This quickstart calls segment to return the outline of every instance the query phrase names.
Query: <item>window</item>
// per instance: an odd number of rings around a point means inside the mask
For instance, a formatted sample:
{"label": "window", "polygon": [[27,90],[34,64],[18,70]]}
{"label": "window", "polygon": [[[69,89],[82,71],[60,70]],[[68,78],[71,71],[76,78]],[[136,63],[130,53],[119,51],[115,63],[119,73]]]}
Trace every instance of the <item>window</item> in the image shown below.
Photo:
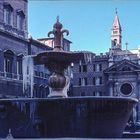
{"label": "window", "polygon": [[87,86],[87,78],[79,78],[79,85],[85,86],[86,84]]}
{"label": "window", "polygon": [[82,78],[82,84],[83,86],[87,85],[87,78]]}
{"label": "window", "polygon": [[133,90],[133,88],[131,84],[129,83],[123,83],[120,88],[120,92],[125,96],[127,96],[131,95],[131,94]]}
{"label": "window", "polygon": [[99,72],[100,71],[99,64],[97,64],[96,67],[96,71]]}
{"label": "window", "polygon": [[117,31],[113,31],[113,34],[117,34],[119,32]]}
{"label": "window", "polygon": [[23,12],[24,11],[18,10],[17,13],[17,28],[22,31],[24,30],[24,24],[25,16]]}
{"label": "window", "polygon": [[100,80],[99,77],[96,77],[96,85],[99,85],[100,84]]}
{"label": "window", "polygon": [[100,94],[97,90],[96,95],[96,96],[100,96]]}
{"label": "window", "polygon": [[79,67],[79,72],[82,72],[81,65]]}
{"label": "window", "polygon": [[94,90],[93,95],[94,96],[96,96],[96,92]]}
{"label": "window", "polygon": [[102,96],[102,92],[100,90],[99,95],[100,96]]}
{"label": "window", "polygon": [[93,71],[100,72],[98,71],[102,71],[102,64],[97,64],[95,65],[94,63],[93,67]]}
{"label": "window", "polygon": [[102,71],[102,64],[99,64],[99,71]]}
{"label": "window", "polygon": [[83,65],[83,72],[87,72],[87,65]]}
{"label": "window", "polygon": [[38,76],[40,77],[41,76],[41,72],[38,72]]}
{"label": "window", "polygon": [[5,58],[5,72],[10,73],[12,73],[12,60],[8,58]]}
{"label": "window", "polygon": [[79,87],[81,84],[81,78],[79,78]]}
{"label": "window", "polygon": [[100,91],[94,91],[93,94],[93,96],[102,96],[102,92]]}
{"label": "window", "polygon": [[4,23],[10,25],[14,24],[13,23],[13,11],[12,13],[13,9],[10,4],[5,3],[4,6]]}
{"label": "window", "polygon": [[4,53],[4,71],[8,73],[12,73],[12,69],[13,61],[14,53],[10,50],[6,50]]}
{"label": "window", "polygon": [[20,74],[21,76],[22,72],[22,60],[18,60],[17,63],[17,74]]}
{"label": "window", "polygon": [[101,85],[102,83],[102,77],[93,77],[93,85]]}
{"label": "window", "polygon": [[79,68],[79,72],[87,72],[87,65],[80,65]]}
{"label": "window", "polygon": [[85,92],[83,92],[82,91],[81,96],[85,96]]}
{"label": "window", "polygon": [[93,85],[95,85],[95,77],[93,77]]}
{"label": "window", "polygon": [[114,46],[117,46],[117,39],[114,39]]}
{"label": "window", "polygon": [[102,82],[102,77],[99,77],[99,83],[101,86]]}
{"label": "window", "polygon": [[21,75],[22,73],[22,62],[23,54],[19,55],[17,57],[17,74]]}

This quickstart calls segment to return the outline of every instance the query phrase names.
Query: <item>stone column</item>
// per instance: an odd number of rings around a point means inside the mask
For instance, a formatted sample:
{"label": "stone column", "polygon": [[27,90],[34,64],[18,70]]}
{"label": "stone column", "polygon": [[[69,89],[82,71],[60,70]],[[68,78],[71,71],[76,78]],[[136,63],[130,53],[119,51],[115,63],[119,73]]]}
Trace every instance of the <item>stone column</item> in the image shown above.
{"label": "stone column", "polygon": [[119,83],[117,82],[116,81],[115,85],[114,89],[115,87],[115,93],[114,94],[115,96],[119,96],[118,89]]}
{"label": "stone column", "polygon": [[112,96],[113,96],[113,82],[110,82],[109,85],[109,95]]}

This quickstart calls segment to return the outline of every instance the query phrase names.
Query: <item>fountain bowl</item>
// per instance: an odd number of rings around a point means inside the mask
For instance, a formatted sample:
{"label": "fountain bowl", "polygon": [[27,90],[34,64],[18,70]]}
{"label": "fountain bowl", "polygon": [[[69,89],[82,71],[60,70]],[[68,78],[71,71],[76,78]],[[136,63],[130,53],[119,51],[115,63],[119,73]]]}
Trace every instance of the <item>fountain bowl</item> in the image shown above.
{"label": "fountain bowl", "polygon": [[61,51],[57,51],[52,50],[48,51],[40,53],[32,58],[34,58],[34,61],[35,65],[48,64],[50,64],[50,62],[56,62],[60,64],[58,65],[62,64],[65,64],[70,65],[71,62],[79,62],[80,60],[84,61],[84,53],[80,52],[75,52]]}
{"label": "fountain bowl", "polygon": [[26,138],[24,137],[33,138],[39,137],[42,138],[59,138],[64,137],[87,138],[120,138],[125,128],[127,122],[132,112],[133,107],[135,106],[138,101],[134,98],[112,97],[88,97],[83,97],[56,98],[50,98],[44,99],[36,98],[30,99],[32,98],[22,99],[0,99],[0,128],[4,128],[0,132],[0,137],[5,137],[8,132],[9,127],[10,128],[14,138]]}

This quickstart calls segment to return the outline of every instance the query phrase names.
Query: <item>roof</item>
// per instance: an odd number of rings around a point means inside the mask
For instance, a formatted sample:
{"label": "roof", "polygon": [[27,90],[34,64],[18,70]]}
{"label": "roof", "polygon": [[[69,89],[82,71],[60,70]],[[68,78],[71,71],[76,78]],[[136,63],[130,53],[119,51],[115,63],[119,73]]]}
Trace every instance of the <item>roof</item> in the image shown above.
{"label": "roof", "polygon": [[48,50],[52,50],[52,48],[47,45],[46,45],[35,39],[32,39],[32,44],[36,45],[37,46],[46,48]]}
{"label": "roof", "polygon": [[[130,69],[129,71],[137,71],[135,72],[140,71],[140,66],[137,64],[129,60],[125,59],[124,60],[117,62],[105,70],[104,69],[104,73],[115,73],[123,71],[121,70],[127,67],[131,68]],[[128,71],[127,69],[126,71]]]}
{"label": "roof", "polygon": [[121,25],[120,24],[118,15],[116,13],[113,23],[112,28],[120,28],[121,30]]}

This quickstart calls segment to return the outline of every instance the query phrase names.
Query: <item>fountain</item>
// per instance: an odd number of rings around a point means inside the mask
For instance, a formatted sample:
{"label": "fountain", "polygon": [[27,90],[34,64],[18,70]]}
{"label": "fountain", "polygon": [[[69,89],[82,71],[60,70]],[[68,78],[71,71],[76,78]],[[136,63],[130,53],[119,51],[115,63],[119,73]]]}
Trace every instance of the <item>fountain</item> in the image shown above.
{"label": "fountain", "polygon": [[127,122],[129,118],[133,108],[136,104],[138,100],[131,98],[107,97],[68,97],[67,92],[69,85],[70,81],[68,77],[69,76],[65,76],[65,71],[72,62],[79,62],[79,60],[84,61],[84,57],[85,57],[84,53],[72,52],[68,52],[64,51],[61,44],[62,44],[63,35],[64,33],[69,34],[68,30],[62,30],[62,25],[59,21],[59,17],[53,27],[53,31],[49,32],[48,35],[49,37],[52,33],[54,36],[54,50],[41,53],[33,57],[34,63],[36,65],[44,64],[49,70],[51,74],[48,81],[50,89],[50,93],[47,99],[32,98],[20,99],[0,99],[0,128],[4,128],[0,130],[0,137],[6,137],[9,129],[12,131],[12,136],[21,138],[30,137],[36,138],[39,137],[51,138],[66,137],[89,138],[119,138],[121,137]]}

